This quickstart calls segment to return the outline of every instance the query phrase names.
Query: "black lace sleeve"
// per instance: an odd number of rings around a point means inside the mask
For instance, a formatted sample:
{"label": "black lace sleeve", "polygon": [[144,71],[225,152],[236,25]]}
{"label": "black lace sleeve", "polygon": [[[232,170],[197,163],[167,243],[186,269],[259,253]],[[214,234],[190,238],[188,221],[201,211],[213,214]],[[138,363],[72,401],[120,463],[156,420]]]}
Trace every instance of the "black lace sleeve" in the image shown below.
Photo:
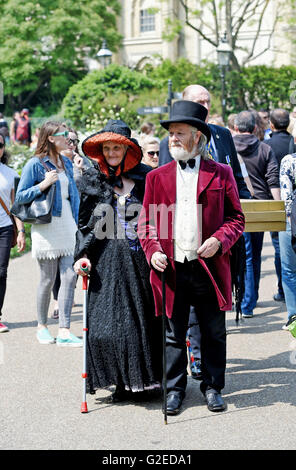
{"label": "black lace sleeve", "polygon": [[112,200],[112,188],[107,184],[105,176],[100,172],[98,168],[94,166],[85,171],[82,178],[79,181],[80,203],[78,223],[78,230],[76,236],[76,244],[74,256],[75,261],[90,253],[91,249],[96,241],[94,231],[98,218],[95,214],[95,209],[98,204],[105,203],[109,204]]}

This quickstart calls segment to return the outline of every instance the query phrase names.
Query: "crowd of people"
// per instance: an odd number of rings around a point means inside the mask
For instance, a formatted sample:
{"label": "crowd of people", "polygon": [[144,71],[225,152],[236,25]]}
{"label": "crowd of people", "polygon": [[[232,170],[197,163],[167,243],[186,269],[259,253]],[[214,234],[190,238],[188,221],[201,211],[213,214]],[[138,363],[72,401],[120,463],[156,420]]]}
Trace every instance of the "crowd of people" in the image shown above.
{"label": "crowd of people", "polygon": [[9,126],[2,113],[0,113],[0,134],[4,137],[6,144],[15,144],[25,145],[30,147],[32,143],[32,138],[31,123],[29,115],[29,108],[23,108],[20,112],[16,111],[13,115],[12,119]]}
{"label": "crowd of people", "polygon": [[[40,270],[40,280],[37,290],[37,339],[40,344],[54,344],[66,347],[82,347],[82,340],[70,332],[72,309],[77,276],[89,276],[88,302],[87,369],[87,388],[89,393],[115,384],[112,401],[139,400],[161,391],[161,315],[166,315],[167,395],[167,413],[174,415],[180,412],[187,385],[187,338],[190,342],[193,359],[191,369],[192,377],[198,380],[210,411],[225,411],[226,404],[221,394],[225,383],[226,353],[225,312],[232,309],[233,274],[229,258],[230,250],[244,249],[240,257],[245,264],[242,285],[241,311],[244,318],[252,318],[259,296],[261,257],[264,232],[245,233],[240,199],[285,200],[287,221],[286,231],[270,233],[275,252],[274,260],[278,286],[272,300],[286,303],[287,315],[286,330],[296,312],[296,254],[291,243],[291,207],[296,195],[296,117],[285,109],[263,110],[243,110],[224,123],[220,115],[211,115],[211,95],[202,85],[190,85],[184,89],[182,99],[174,103],[169,119],[159,122],[168,134],[161,141],[155,134],[155,126],[147,121],[138,131],[132,131],[124,121],[110,119],[104,127],[80,142],[77,131],[63,123],[48,121],[32,136],[28,109],[23,109],[19,115],[15,114],[9,129],[4,118],[0,119],[0,322],[6,287],[7,270],[13,234],[13,221],[8,210],[15,199],[19,205],[29,204],[41,195],[45,196],[51,187],[55,187],[51,223],[31,225],[32,257],[36,259]],[[24,166],[16,189],[15,180],[18,175],[9,166],[9,154],[6,148],[10,141],[33,147],[34,155]],[[52,317],[59,322],[56,338],[47,328],[49,309],[52,294],[55,302]],[[15,217],[18,232],[17,241],[18,251],[25,249],[24,223]],[[166,280],[166,311],[162,312],[161,285],[163,272]],[[0,332],[8,332],[8,327],[1,321]]]}

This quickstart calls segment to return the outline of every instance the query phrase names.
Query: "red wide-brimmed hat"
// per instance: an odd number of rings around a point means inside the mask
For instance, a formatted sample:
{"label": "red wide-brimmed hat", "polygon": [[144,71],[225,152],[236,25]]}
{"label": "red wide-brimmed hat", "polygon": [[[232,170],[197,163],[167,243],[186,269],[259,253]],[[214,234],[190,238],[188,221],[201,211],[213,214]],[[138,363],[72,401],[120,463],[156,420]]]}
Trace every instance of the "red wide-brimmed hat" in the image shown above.
{"label": "red wide-brimmed hat", "polygon": [[142,160],[142,150],[136,139],[131,138],[131,130],[123,120],[114,120],[110,119],[102,130],[86,138],[82,144],[82,149],[85,155],[98,162],[101,171],[109,178],[109,169],[102,150],[102,144],[105,142],[110,141],[129,146],[121,166],[120,164],[115,173],[116,176],[120,174],[128,171],[135,167]]}

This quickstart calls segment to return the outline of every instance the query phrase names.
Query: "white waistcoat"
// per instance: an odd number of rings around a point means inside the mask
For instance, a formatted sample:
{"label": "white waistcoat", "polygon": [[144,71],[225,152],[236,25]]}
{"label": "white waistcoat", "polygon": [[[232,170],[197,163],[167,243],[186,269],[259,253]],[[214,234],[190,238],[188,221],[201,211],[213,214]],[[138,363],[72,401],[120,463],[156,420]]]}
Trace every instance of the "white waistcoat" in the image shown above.
{"label": "white waistcoat", "polygon": [[176,203],[174,223],[174,260],[180,262],[184,262],[185,256],[189,261],[197,259],[197,251],[201,243],[201,207],[197,207],[196,197],[197,193],[197,187],[200,163],[200,156],[195,157],[196,164],[194,168],[187,167],[183,170],[177,162],[176,181]]}

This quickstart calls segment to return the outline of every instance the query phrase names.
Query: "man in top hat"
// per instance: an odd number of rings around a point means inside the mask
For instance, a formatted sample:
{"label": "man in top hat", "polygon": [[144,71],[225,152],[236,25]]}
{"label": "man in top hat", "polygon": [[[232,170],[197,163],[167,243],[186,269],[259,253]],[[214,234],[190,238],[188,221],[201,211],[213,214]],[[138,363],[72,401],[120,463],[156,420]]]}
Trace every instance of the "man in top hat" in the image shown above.
{"label": "man in top hat", "polygon": [[170,120],[160,121],[161,125],[169,131],[169,148],[174,161],[151,172],[147,175],[144,202],[138,225],[138,234],[147,259],[152,269],[150,278],[156,307],[156,314],[160,315],[162,306],[161,291],[161,273],[165,270],[166,280],[166,316],[167,330],[166,343],[167,365],[167,414],[177,414],[180,410],[185,395],[187,380],[187,360],[186,335],[190,306],[195,306],[202,335],[201,345],[202,375],[201,390],[205,397],[210,411],[224,411],[226,406],[220,392],[223,388],[226,364],[226,344],[225,311],[230,310],[232,305],[229,250],[242,234],[244,229],[244,216],[241,208],[237,189],[231,168],[226,165],[222,165],[208,158],[207,145],[211,137],[211,132],[206,122],[207,110],[204,106],[190,101],[181,100],[173,104]]}
{"label": "man in top hat", "polygon": [[[240,199],[250,199],[251,195],[244,180],[234,143],[230,132],[227,128],[212,124],[208,124],[211,134],[211,138],[207,147],[211,158],[218,162],[231,166],[238,189]],[[189,320],[188,339],[190,340],[191,348],[195,361],[190,364],[192,377],[198,380],[202,379],[201,364],[201,354],[200,345],[201,339],[200,330],[193,306],[190,312]],[[203,105],[207,110],[207,114],[205,122],[208,123],[211,107],[211,96],[208,90],[204,87],[198,84],[191,84],[184,89],[182,93],[182,98]],[[168,147],[168,135],[160,142],[159,167],[173,160]],[[244,263],[244,258],[241,256],[241,263]]]}

